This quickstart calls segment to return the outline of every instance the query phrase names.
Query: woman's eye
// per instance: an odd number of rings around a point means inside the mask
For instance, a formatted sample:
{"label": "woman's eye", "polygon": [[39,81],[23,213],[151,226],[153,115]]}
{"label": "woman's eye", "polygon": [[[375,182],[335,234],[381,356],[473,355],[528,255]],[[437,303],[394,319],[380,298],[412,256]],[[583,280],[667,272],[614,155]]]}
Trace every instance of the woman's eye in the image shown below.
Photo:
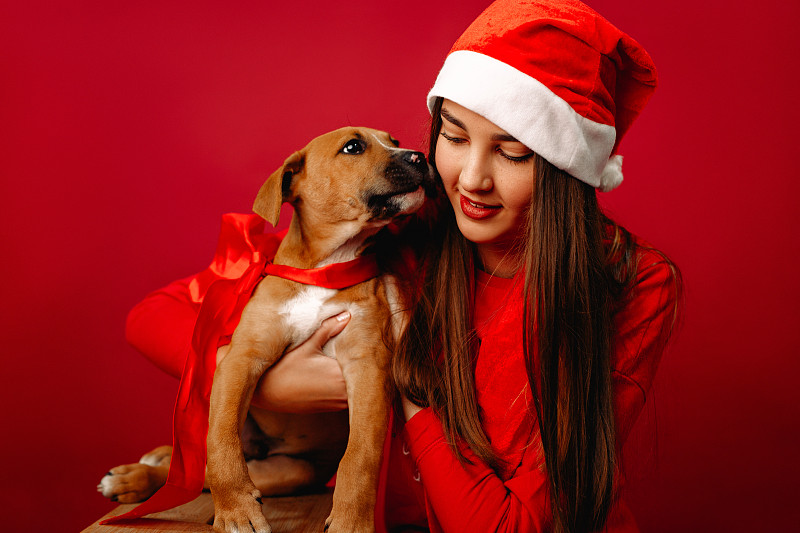
{"label": "woman's eye", "polygon": [[448,141],[455,144],[461,144],[466,142],[466,139],[449,135],[443,131],[440,131],[440,135]]}
{"label": "woman's eye", "polygon": [[499,148],[498,150],[501,156],[510,161],[516,163],[520,163],[524,162],[528,160],[532,157],[534,152],[529,153],[521,156],[513,156],[508,154]]}
{"label": "woman's eye", "polygon": [[365,143],[358,139],[350,139],[344,146],[340,152],[347,154],[356,155],[363,153],[365,150]]}

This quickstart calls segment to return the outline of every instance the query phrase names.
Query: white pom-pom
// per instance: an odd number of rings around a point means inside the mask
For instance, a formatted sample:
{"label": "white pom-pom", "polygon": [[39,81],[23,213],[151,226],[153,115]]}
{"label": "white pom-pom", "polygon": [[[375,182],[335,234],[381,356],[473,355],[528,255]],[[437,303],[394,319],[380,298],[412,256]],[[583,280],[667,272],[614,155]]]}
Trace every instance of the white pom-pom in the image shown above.
{"label": "white pom-pom", "polygon": [[599,188],[602,192],[608,192],[619,186],[623,182],[622,165],[622,161],[623,159],[621,155],[613,155],[607,162],[601,176]]}

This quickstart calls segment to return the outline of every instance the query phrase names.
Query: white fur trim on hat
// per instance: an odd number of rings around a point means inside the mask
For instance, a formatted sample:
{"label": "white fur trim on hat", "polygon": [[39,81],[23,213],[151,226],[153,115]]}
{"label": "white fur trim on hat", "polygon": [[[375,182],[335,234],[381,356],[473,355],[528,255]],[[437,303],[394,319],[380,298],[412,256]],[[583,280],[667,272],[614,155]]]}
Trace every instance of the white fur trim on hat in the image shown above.
{"label": "white fur trim on hat", "polygon": [[431,111],[436,97],[443,97],[465,107],[489,120],[557,167],[596,188],[611,190],[622,182],[621,161],[612,163],[609,158],[615,142],[616,131],[613,126],[595,122],[580,115],[571,106],[536,79],[503,62],[481,53],[459,49],[449,54],[428,97],[428,106]]}

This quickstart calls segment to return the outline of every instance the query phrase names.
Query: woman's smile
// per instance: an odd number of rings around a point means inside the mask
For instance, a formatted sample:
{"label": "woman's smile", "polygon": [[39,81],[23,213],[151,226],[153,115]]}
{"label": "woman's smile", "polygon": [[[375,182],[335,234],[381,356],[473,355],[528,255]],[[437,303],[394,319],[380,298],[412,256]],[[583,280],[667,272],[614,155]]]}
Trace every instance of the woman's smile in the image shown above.
{"label": "woman's smile", "polygon": [[501,208],[499,205],[488,205],[481,202],[474,201],[461,194],[460,197],[460,206],[463,213],[468,217],[475,220],[479,220],[488,218],[498,213]]}

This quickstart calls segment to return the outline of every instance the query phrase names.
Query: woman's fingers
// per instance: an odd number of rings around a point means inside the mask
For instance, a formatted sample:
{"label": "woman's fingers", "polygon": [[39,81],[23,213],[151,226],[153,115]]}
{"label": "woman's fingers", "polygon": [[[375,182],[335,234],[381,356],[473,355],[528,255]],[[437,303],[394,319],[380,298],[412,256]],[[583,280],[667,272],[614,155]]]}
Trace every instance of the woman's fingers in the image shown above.
{"label": "woman's fingers", "polygon": [[348,310],[324,320],[315,333],[311,336],[307,342],[313,345],[319,350],[332,338],[340,333],[350,320],[351,316]]}
{"label": "woman's fingers", "polygon": [[[323,346],[332,338],[340,333],[350,320],[351,316],[348,311],[344,311],[323,321],[318,329],[313,333],[311,337],[302,343],[297,349],[302,353],[316,353],[321,351]],[[219,365],[222,360],[228,353],[230,349],[230,345],[223,345],[217,350],[216,364]]]}

